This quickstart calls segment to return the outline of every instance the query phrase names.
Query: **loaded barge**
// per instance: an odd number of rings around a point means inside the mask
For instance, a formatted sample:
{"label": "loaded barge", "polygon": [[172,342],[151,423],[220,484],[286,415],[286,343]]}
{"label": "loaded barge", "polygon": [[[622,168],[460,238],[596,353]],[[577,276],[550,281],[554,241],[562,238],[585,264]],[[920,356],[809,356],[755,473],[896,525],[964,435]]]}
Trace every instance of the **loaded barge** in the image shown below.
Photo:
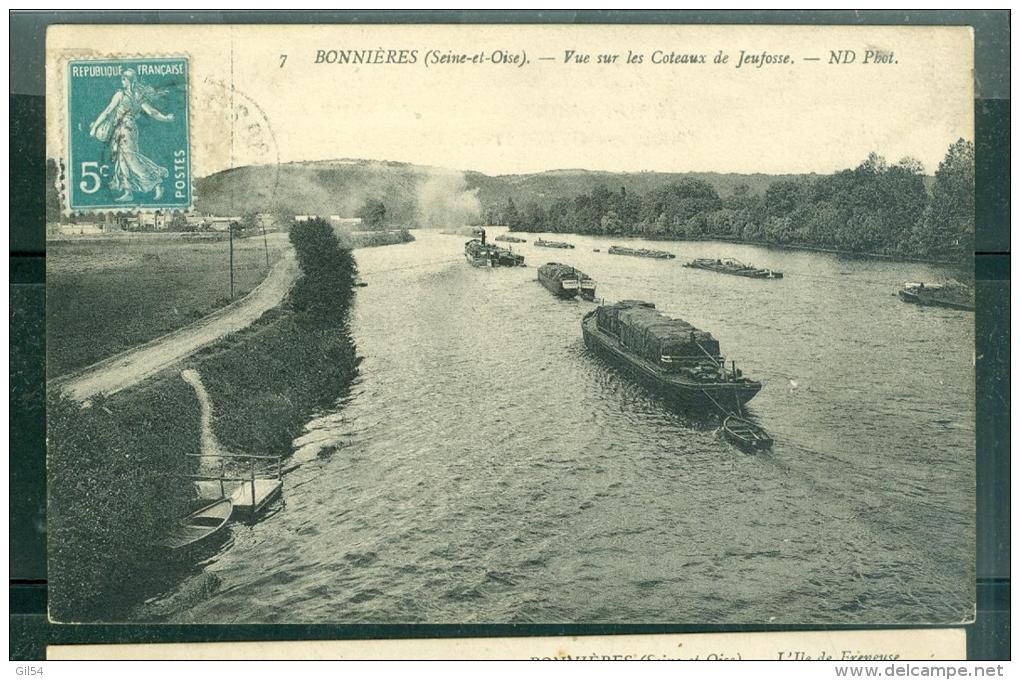
{"label": "loaded barge", "polygon": [[525,266],[525,256],[486,242],[486,234],[484,229],[478,229],[475,233],[479,237],[466,242],[464,250],[466,260],[474,266],[485,266],[489,267],[506,266]]}
{"label": "loaded barge", "polygon": [[540,283],[556,296],[567,299],[575,297],[580,294],[584,299],[593,300],[595,296],[596,283],[588,275],[569,265],[551,262],[540,267],[538,271],[538,279]]}
{"label": "loaded barge", "polygon": [[519,243],[527,243],[526,239],[521,238],[504,234],[502,234],[495,237],[494,241],[506,242]]}
{"label": "loaded barge", "polygon": [[734,259],[722,259],[699,258],[683,265],[684,267],[700,269],[750,278],[761,279],[779,279],[783,278],[782,272],[766,269],[757,268],[743,263]]}
{"label": "loaded barge", "polygon": [[943,285],[907,282],[898,294],[903,301],[924,306],[939,306],[959,310],[974,311],[975,307],[974,296],[972,289],[956,281],[950,281]]}
{"label": "loaded barge", "polygon": [[576,246],[566,242],[547,241],[540,238],[533,242],[535,246],[549,248],[572,249]]}
{"label": "loaded barge", "polygon": [[602,305],[585,315],[581,324],[584,341],[589,350],[635,377],[640,382],[670,401],[686,408],[716,410],[723,413],[742,412],[743,405],[760,391],[762,383],[746,378],[734,363],[728,371],[718,342],[710,333],[697,329],[683,320],[670,318],[656,311],[653,303],[634,300],[625,300],[611,305]]}
{"label": "loaded barge", "polygon": [[633,248],[613,245],[608,250],[608,254],[632,256],[659,259],[674,259],[676,255],[666,251],[653,250],[644,248]]}

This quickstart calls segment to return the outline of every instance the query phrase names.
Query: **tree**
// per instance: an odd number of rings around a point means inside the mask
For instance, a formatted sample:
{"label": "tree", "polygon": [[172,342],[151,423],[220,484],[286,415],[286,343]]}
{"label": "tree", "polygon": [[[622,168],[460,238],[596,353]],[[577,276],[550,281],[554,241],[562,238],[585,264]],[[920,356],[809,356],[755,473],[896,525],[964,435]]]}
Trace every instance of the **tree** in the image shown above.
{"label": "tree", "polygon": [[239,225],[242,232],[252,230],[256,228],[258,223],[257,213],[253,211],[245,211],[242,215]]}
{"label": "tree", "polygon": [[523,219],[526,225],[527,231],[536,232],[546,231],[546,213],[537,202],[532,201],[525,208]]}
{"label": "tree", "polygon": [[331,224],[322,218],[314,218],[303,222],[297,222],[291,227],[289,238],[294,247],[302,275],[295,284],[290,295],[291,304],[305,322],[320,325],[341,322],[352,298],[357,270],[355,261],[349,249],[342,248]]}
{"label": "tree", "polygon": [[506,224],[511,231],[529,231],[523,220],[521,215],[517,209],[512,197],[507,199],[507,203],[503,216]]}
{"label": "tree", "polygon": [[974,145],[962,138],[950,146],[936,173],[928,207],[915,232],[915,239],[918,247],[924,254],[940,256],[955,254],[960,260],[970,258],[974,247],[975,210],[974,193]]}
{"label": "tree", "polygon": [[375,229],[384,225],[386,221],[387,213],[386,205],[381,201],[377,199],[368,199],[362,207],[355,213],[355,217],[360,218],[363,226],[369,229]]}

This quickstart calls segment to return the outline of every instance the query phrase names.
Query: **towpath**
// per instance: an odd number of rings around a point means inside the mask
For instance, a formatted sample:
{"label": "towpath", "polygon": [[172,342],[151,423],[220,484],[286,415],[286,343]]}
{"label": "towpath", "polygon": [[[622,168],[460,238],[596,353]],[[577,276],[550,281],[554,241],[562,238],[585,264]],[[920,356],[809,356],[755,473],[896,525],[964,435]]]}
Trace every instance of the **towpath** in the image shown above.
{"label": "towpath", "polygon": [[98,394],[112,394],[136,384],[191,355],[198,350],[229,334],[249,326],[264,313],[282,302],[297,276],[298,268],[293,250],[288,250],[274,265],[264,280],[244,297],[190,325],[96,363],[72,374],[56,379],[49,384],[50,389],[58,389],[77,401],[84,401]]}

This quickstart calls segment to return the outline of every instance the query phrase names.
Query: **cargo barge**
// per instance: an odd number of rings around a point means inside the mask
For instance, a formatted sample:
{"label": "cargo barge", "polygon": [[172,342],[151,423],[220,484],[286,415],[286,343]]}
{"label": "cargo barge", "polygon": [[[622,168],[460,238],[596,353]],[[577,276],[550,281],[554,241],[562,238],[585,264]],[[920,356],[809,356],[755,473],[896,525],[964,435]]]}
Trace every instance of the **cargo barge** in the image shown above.
{"label": "cargo barge", "polygon": [[621,255],[659,259],[674,259],[677,255],[664,251],[654,250],[643,248],[633,248],[613,245],[608,250],[608,254]]}
{"label": "cargo barge", "polygon": [[683,265],[689,268],[700,269],[749,278],[762,279],[783,279],[783,273],[774,270],[758,268],[743,263],[734,259],[719,259],[699,258]]}
{"label": "cargo barge", "polygon": [[573,249],[575,246],[567,242],[547,241],[540,238],[533,242],[535,246],[549,248],[569,249]]}
{"label": "cargo barge", "polygon": [[538,279],[541,284],[556,296],[568,299],[579,295],[588,300],[593,300],[595,296],[596,283],[586,274],[569,265],[551,262],[540,267],[538,271]]}
{"label": "cargo barge", "polygon": [[937,306],[966,311],[974,311],[975,307],[973,289],[952,280],[944,285],[907,282],[898,294],[903,301],[924,306]]}
{"label": "cargo barge", "polygon": [[527,243],[526,239],[516,237],[504,234],[502,234],[495,237],[494,241],[504,242],[519,243]]}
{"label": "cargo barge", "polygon": [[762,383],[746,378],[734,364],[728,371],[716,339],[709,333],[698,329],[683,320],[670,318],[656,311],[654,304],[636,300],[626,300],[610,305],[602,305],[585,315],[581,323],[584,342],[590,351],[634,377],[643,385],[683,408],[721,412],[725,414],[741,413],[744,405],[760,391]]}

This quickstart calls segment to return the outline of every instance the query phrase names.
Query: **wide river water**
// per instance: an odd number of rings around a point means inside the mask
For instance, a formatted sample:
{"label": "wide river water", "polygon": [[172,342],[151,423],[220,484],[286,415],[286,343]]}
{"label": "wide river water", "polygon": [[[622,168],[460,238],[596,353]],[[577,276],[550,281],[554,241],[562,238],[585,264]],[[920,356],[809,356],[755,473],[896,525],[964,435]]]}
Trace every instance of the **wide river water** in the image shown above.
{"label": "wide river water", "polygon": [[[576,244],[576,250],[553,250],[513,243],[528,258],[526,269],[471,268],[462,258],[464,237],[418,231],[415,243],[356,251],[366,288],[360,289],[351,327],[363,364],[350,392],[310,423],[295,447],[280,509],[255,525],[232,523],[230,539],[176,587],[138,613],[174,621],[299,623],[436,622],[907,623],[960,621],[972,615],[974,574],[974,452],[973,313],[902,304],[895,291],[905,280],[940,280],[951,274],[943,267],[710,242],[664,243],[546,234]],[[748,408],[776,439],[771,453],[748,456],[652,396],[587,353],[579,323],[593,303],[557,300],[536,281],[537,266],[547,261],[568,261],[597,279],[599,298],[641,298],[716,335],[728,360],[765,385]],[[759,281],[682,268],[684,258],[733,257],[786,272],[783,280]],[[679,259],[663,261],[607,255],[612,242],[671,250]],[[207,583],[178,608],[170,603],[198,582]]]}

